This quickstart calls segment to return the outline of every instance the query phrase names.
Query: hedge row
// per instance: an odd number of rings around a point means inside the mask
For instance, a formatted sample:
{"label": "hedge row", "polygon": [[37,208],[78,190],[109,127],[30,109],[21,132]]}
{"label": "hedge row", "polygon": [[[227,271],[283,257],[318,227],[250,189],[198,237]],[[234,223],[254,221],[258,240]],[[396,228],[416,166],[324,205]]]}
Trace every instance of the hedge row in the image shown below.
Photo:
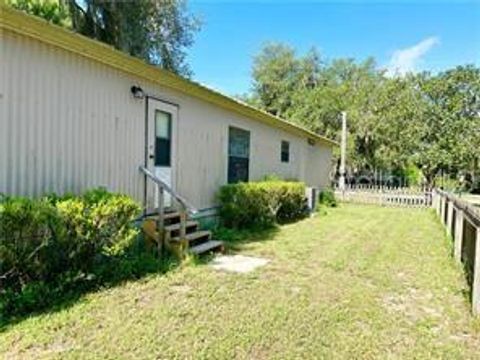
{"label": "hedge row", "polygon": [[294,220],[302,217],[306,215],[308,211],[305,195],[305,184],[300,182],[274,180],[272,181],[266,181],[232,184],[226,185],[221,188],[218,196],[220,204],[220,215],[224,223],[228,227],[232,227],[236,228],[245,227],[266,227],[271,226],[276,223],[280,223]]}
{"label": "hedge row", "polygon": [[140,213],[140,206],[128,196],[110,193],[102,189],[97,189],[88,192],[82,196],[72,196],[58,197],[54,195],[38,199],[32,199],[4,196],[0,198],[0,298],[0,309],[2,313],[28,310],[38,307],[37,301],[41,301],[39,287],[60,283],[66,279],[70,281],[91,276],[94,268],[99,264],[124,254],[135,241],[138,231],[134,226],[133,221]]}

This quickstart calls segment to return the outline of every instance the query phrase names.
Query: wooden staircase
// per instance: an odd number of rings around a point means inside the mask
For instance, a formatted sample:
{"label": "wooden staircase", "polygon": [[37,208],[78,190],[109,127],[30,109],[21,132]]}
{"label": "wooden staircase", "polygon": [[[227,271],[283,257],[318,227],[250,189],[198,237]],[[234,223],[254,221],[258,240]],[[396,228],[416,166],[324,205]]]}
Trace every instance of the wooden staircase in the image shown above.
{"label": "wooden staircase", "polygon": [[174,253],[178,258],[183,258],[188,254],[200,255],[207,253],[222,251],[225,250],[221,241],[211,239],[211,231],[201,230],[198,221],[187,219],[185,223],[185,235],[182,239],[181,233],[182,227],[182,216],[181,212],[170,209],[165,211],[163,222],[164,220],[163,232],[159,233],[157,225],[158,221],[158,216],[148,217],[144,220],[143,226],[143,230],[148,239],[155,243],[160,252],[165,248]]}
{"label": "wooden staircase", "polygon": [[[189,254],[199,255],[216,251],[223,251],[223,242],[211,239],[211,232],[199,229],[199,222],[188,218],[189,214],[193,214],[197,212],[187,201],[178,194],[168,185],[143,166],[140,166],[140,170],[146,177],[146,179],[151,181],[156,185],[157,191],[157,207],[154,214],[144,218],[143,229],[146,237],[155,243],[160,255],[165,248],[176,254],[179,258],[183,258]],[[171,208],[164,208],[164,191],[169,193],[174,204]]]}

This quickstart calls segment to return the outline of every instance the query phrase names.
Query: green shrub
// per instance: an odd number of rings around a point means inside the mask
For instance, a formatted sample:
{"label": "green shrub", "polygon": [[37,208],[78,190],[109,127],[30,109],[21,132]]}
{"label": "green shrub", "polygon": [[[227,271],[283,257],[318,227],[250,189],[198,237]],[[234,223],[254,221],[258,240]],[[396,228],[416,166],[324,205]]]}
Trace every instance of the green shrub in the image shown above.
{"label": "green shrub", "polygon": [[408,164],[404,172],[403,176],[407,179],[408,186],[420,186],[422,181],[423,176],[421,170],[416,166],[412,164]]}
{"label": "green shrub", "polygon": [[138,231],[134,226],[133,222],[140,212],[140,206],[128,196],[109,193],[103,189],[96,189],[77,197],[70,195],[61,197],[54,195],[35,200],[18,197],[1,197],[0,205],[0,308],[10,313],[30,311],[36,307],[40,308],[50,301],[53,295],[74,289],[76,285],[108,273],[108,268],[116,264],[120,258],[126,258],[137,238]]}
{"label": "green shrub", "polygon": [[56,206],[66,225],[68,236],[77,240],[79,252],[92,252],[96,254],[111,255],[119,255],[127,248],[131,245],[137,235],[137,231],[132,227],[132,222],[139,213],[141,207],[128,197],[121,195],[110,195],[93,199],[88,197],[76,198],[58,202]]}
{"label": "green shrub", "polygon": [[93,205],[110,200],[117,197],[122,196],[122,195],[117,194],[109,192],[106,188],[102,187],[98,187],[100,188],[95,188],[88,191],[84,193],[81,197],[81,198],[85,203],[89,205]]}
{"label": "green shrub", "polygon": [[229,227],[239,228],[242,227],[266,227],[271,226],[278,222],[290,221],[306,215],[305,186],[303,183],[274,180],[257,182],[232,184],[226,185],[221,188],[218,196],[220,203],[220,215],[225,225]]}
{"label": "green shrub", "polygon": [[283,179],[276,174],[266,174],[262,179],[262,181],[268,182],[269,181],[283,181]]}
{"label": "green shrub", "polygon": [[296,220],[305,216],[308,212],[308,208],[306,200],[305,191],[305,186],[303,183],[293,182],[287,182],[279,187],[280,197],[280,202],[278,210],[276,216],[277,222],[282,223]]}
{"label": "green shrub", "polygon": [[33,200],[22,198],[3,197],[0,203],[0,284],[2,288],[12,288],[17,291],[26,283],[43,279],[47,279],[61,268],[61,259],[53,256],[65,242],[65,228],[61,218],[55,208],[45,200]]}
{"label": "green shrub", "polygon": [[329,207],[336,207],[337,205],[337,199],[336,199],[334,191],[331,189],[325,189],[320,192],[319,197],[319,204]]}

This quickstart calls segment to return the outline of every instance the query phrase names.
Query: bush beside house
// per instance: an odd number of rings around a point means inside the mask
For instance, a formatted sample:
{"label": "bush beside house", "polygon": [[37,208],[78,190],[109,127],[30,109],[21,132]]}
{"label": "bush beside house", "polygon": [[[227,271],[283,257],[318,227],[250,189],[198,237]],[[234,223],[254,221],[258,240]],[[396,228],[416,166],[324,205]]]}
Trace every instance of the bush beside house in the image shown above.
{"label": "bush beside house", "polygon": [[225,226],[236,228],[263,227],[268,227],[278,223],[292,221],[303,217],[308,213],[305,195],[305,184],[300,182],[273,180],[266,181],[231,184],[223,186],[220,190],[218,197],[220,204],[220,215]]}
{"label": "bush beside house", "polygon": [[328,207],[336,207],[337,205],[337,200],[335,196],[335,192],[331,189],[327,188],[327,189],[322,190],[319,195],[319,204]]}
{"label": "bush beside house", "polygon": [[0,202],[0,318],[37,310],[47,306],[57,297],[66,292],[78,290],[78,287],[90,286],[117,278],[134,276],[145,263],[140,264],[144,256],[137,254],[132,257],[137,240],[138,231],[134,224],[134,220],[140,213],[140,206],[133,200],[125,195],[113,194],[98,188],[80,196],[49,196],[39,199],[31,199],[16,197],[1,197]]}

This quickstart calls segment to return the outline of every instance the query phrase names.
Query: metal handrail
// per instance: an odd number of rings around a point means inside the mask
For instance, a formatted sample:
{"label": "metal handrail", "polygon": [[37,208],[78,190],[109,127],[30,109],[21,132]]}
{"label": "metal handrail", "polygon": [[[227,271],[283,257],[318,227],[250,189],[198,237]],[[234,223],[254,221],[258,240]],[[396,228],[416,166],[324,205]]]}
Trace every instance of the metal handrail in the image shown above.
{"label": "metal handrail", "polygon": [[163,188],[166,191],[187,211],[191,214],[195,214],[199,211],[193,206],[185,199],[177,193],[167,184],[145,167],[141,165],[138,169],[143,173],[152,181]]}

